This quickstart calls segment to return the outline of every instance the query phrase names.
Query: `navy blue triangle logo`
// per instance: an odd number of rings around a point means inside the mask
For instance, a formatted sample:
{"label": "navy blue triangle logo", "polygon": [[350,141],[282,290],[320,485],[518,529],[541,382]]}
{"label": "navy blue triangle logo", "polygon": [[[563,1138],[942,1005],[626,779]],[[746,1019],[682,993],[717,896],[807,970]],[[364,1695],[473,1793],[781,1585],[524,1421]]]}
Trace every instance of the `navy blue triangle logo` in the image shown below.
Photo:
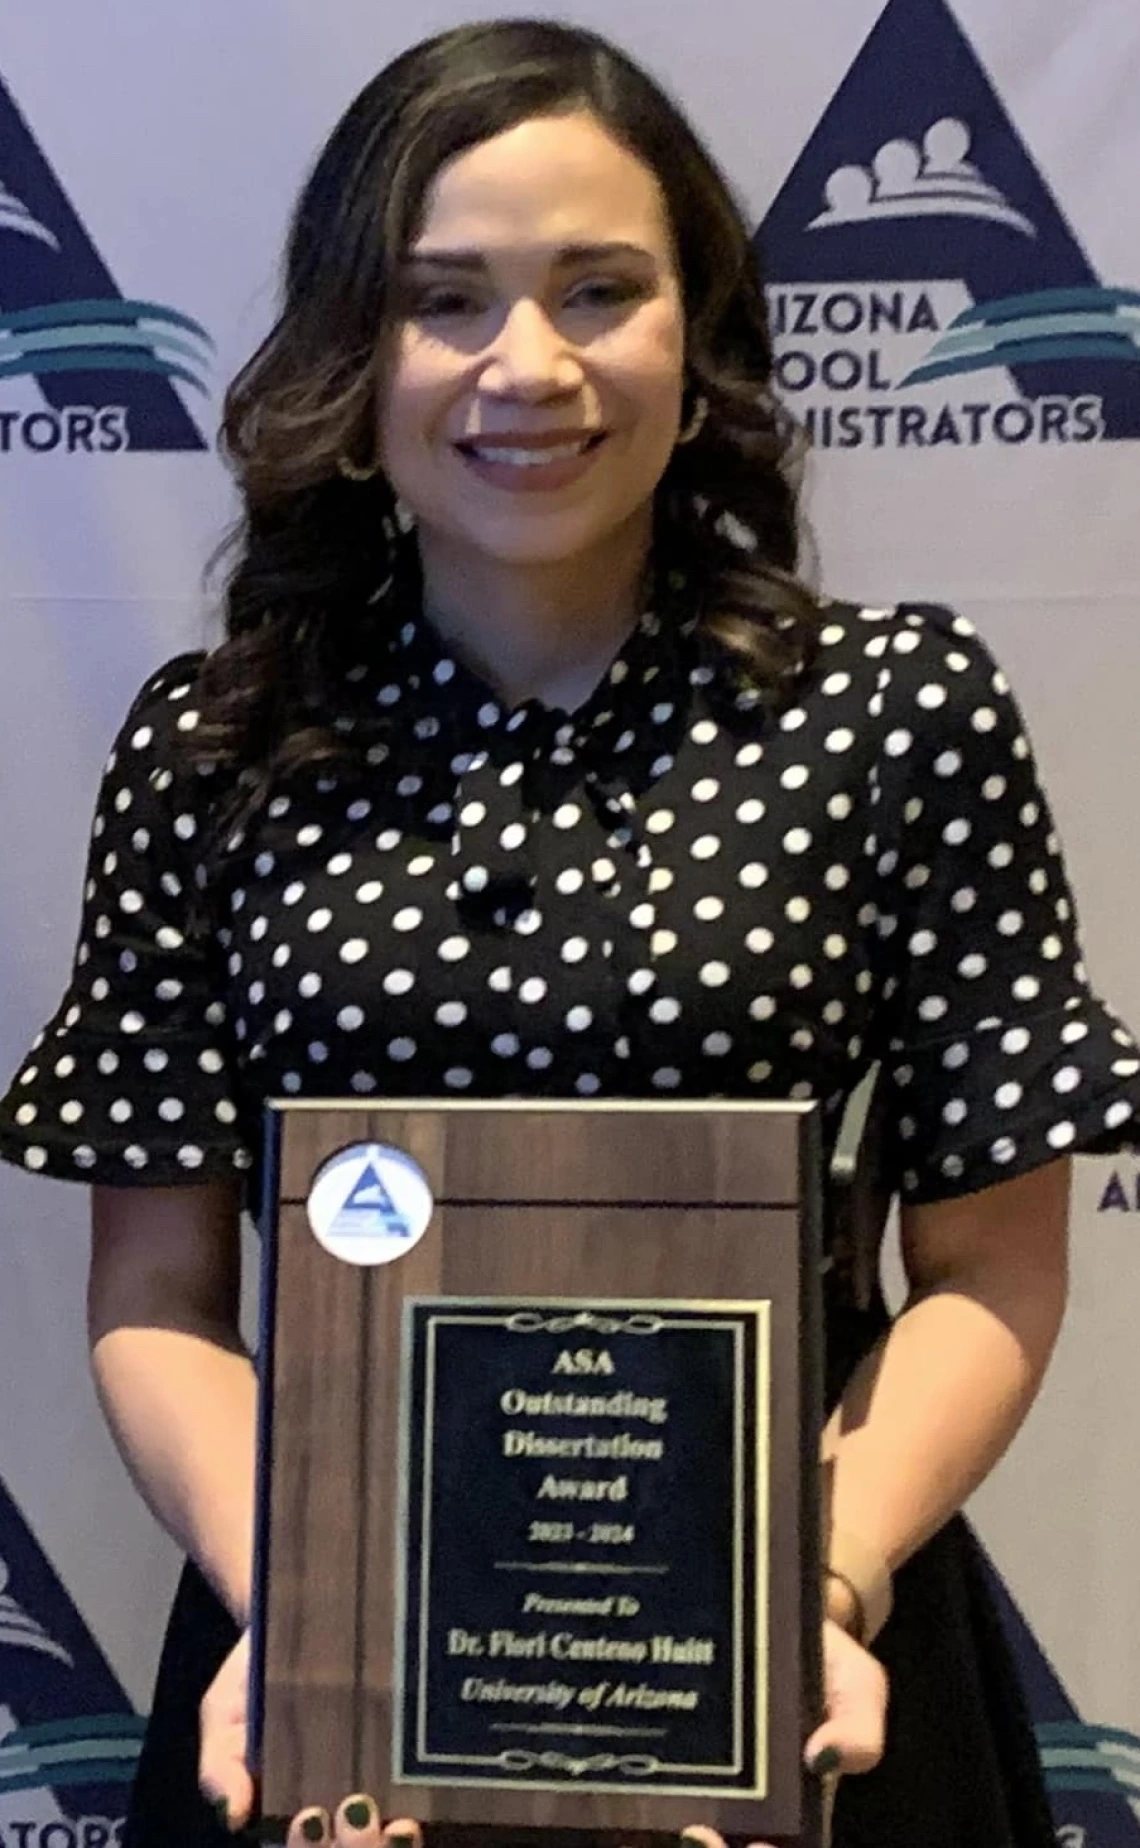
{"label": "navy blue triangle logo", "polygon": [[1102,1215],[1121,1212],[1132,1214],[1140,1213],[1140,1169],[1133,1171],[1115,1169],[1105,1184],[1098,1202],[1097,1212]]}
{"label": "navy blue triangle logo", "polygon": [[50,1791],[65,1816],[122,1815],[139,1754],[144,1725],[8,1489],[0,1481],[0,1702],[14,1717],[15,1729],[0,1737],[0,1791],[7,1823],[20,1792]]}
{"label": "navy blue triangle logo", "polygon": [[1140,1848],[1140,1739],[1123,1728],[1085,1723],[993,1564],[987,1560],[989,1581],[1011,1646],[1034,1726],[1061,1848]]}
{"label": "navy blue triangle logo", "polygon": [[[1055,407],[1035,427],[1039,441],[1140,438],[1140,289],[1104,286],[947,0],[890,0],[768,213],[757,239],[765,275],[774,288],[777,337],[827,333],[825,297],[848,287],[872,315],[866,292],[878,290],[881,325],[901,331],[892,288],[951,280],[964,285],[971,305],[944,325],[934,317],[922,362],[885,381],[891,390],[943,380],[949,390],[986,368],[1005,367],[1026,403],[1047,401]],[[1032,431],[1011,415],[998,433],[1004,441],[1027,441]],[[855,310],[846,303],[830,330],[838,346]],[[922,297],[914,295],[901,311],[905,332]],[[837,392],[850,391],[855,383],[837,368]],[[862,383],[875,390],[874,367]],[[1074,407],[1067,422],[1056,406]]]}
{"label": "navy blue triangle logo", "polygon": [[390,1237],[405,1239],[411,1237],[411,1229],[405,1216],[395,1204],[375,1164],[370,1161],[365,1165],[340,1209],[332,1229],[339,1236],[374,1236],[379,1232]]}
{"label": "navy blue triangle logo", "polygon": [[21,445],[30,452],[203,451],[207,444],[174,387],[175,380],[203,394],[213,344],[205,329],[190,317],[161,303],[124,297],[10,91],[0,79],[0,382],[22,376],[33,376],[49,410],[17,419],[14,412],[0,416],[0,454]]}

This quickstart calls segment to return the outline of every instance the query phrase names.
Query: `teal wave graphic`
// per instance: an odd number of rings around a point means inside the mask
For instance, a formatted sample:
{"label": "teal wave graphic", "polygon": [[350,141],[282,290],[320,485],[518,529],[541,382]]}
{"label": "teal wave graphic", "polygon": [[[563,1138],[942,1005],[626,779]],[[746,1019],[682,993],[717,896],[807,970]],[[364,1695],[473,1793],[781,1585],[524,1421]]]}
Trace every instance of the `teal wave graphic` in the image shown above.
{"label": "teal wave graphic", "polygon": [[91,299],[36,306],[0,315],[0,380],[31,374],[117,371],[156,374],[182,382],[204,395],[209,395],[208,377],[216,344],[204,327],[184,313],[157,303],[139,300]]}
{"label": "teal wave graphic", "polygon": [[1036,1734],[1047,1787],[1052,1792],[1094,1791],[1133,1801],[1140,1799],[1140,1737],[1118,1728],[1086,1725],[1078,1722],[1038,1724]]}
{"label": "teal wave graphic", "polygon": [[146,1724],[144,1718],[130,1714],[117,1713],[46,1723],[19,1729],[7,1735],[0,1745],[0,1795],[46,1786],[69,1788],[91,1784],[128,1785],[133,1780]]}
{"label": "teal wave graphic", "polygon": [[1140,366],[1140,291],[1118,288],[1086,287],[1039,291],[977,304],[958,315],[921,363],[900,382],[907,386],[996,366],[1011,367],[1029,363],[1090,358]]}

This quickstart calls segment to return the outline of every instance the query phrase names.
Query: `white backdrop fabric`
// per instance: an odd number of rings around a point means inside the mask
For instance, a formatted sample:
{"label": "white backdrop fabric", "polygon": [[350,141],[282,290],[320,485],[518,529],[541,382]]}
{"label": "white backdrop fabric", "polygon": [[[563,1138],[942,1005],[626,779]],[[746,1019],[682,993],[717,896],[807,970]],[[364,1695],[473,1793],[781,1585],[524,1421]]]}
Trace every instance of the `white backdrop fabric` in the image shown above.
{"label": "white backdrop fabric", "polygon": [[[824,586],[876,604],[907,597],[953,603],[978,622],[1019,689],[1066,844],[1095,981],[1135,1024],[1140,1020],[1140,865],[1131,824],[1140,768],[1134,717],[1140,670],[1140,12],[1122,0],[800,0],[791,8],[718,0],[710,7],[577,0],[570,17],[619,36],[682,98],[764,236],[785,395],[816,433],[807,497]],[[284,221],[299,181],[334,119],[363,82],[404,44],[485,8],[257,0],[158,10],[137,0],[0,0],[0,1059],[7,1074],[58,998],[74,942],[87,829],[101,761],[132,694],[152,666],[213,632],[201,569],[234,509],[213,447],[220,390],[269,322]],[[100,1426],[87,1376],[83,1328],[84,1192],[0,1171],[0,1368],[7,1412],[0,1430],[0,1845],[104,1848],[116,1835],[177,1561],[136,1500]],[[996,1569],[1031,1692],[1063,1842],[1101,1848],[1140,1844],[1140,1464],[1131,1409],[1140,1391],[1140,1177],[1133,1162],[1082,1161],[1076,1184],[1073,1306],[1049,1383],[1025,1431],[973,1509]]]}

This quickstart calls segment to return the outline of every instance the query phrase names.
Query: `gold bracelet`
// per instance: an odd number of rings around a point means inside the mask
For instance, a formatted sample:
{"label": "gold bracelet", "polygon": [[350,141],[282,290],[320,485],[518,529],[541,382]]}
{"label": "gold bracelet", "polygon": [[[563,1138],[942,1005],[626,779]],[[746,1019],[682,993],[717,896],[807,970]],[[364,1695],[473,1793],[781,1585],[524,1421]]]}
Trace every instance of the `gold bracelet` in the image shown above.
{"label": "gold bracelet", "polygon": [[868,1648],[886,1624],[893,1606],[893,1592],[891,1576],[884,1559],[865,1543],[849,1533],[833,1530],[830,1535],[825,1576],[834,1579],[849,1592],[855,1607],[855,1623],[852,1633],[861,1645]]}

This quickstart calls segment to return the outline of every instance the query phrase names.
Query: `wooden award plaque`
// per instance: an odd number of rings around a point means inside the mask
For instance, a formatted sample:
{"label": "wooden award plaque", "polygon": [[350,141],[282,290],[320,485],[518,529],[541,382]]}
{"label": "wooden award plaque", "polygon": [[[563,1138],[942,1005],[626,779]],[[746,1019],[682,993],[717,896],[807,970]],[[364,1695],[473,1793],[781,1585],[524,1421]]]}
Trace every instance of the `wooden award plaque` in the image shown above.
{"label": "wooden award plaque", "polygon": [[818,1112],[807,1104],[284,1101],[270,1106],[263,1234],[260,1433],[251,1728],[263,1819],[367,1790],[386,1814],[415,1816],[439,1840],[504,1842],[536,1831],[625,1842],[699,1821],[744,1839],[817,1841],[818,1803],[801,1751],[820,1709],[821,1186]]}

